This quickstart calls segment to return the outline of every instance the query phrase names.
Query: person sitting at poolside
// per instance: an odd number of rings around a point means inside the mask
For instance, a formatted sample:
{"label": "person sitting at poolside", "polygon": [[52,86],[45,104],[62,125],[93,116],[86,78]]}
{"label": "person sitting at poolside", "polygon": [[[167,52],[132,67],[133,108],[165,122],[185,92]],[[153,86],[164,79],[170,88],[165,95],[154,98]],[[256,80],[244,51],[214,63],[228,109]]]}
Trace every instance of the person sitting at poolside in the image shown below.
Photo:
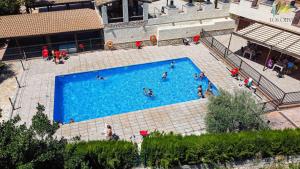
{"label": "person sitting at poolside", "polygon": [[205,76],[205,75],[202,71],[199,76],[200,79],[202,80]]}
{"label": "person sitting at poolside", "polygon": [[[253,81],[253,79],[251,78],[247,78],[244,80],[244,84],[247,88],[251,88]],[[240,86],[241,86],[241,85],[240,84]]]}
{"label": "person sitting at poolside", "polygon": [[170,64],[170,68],[173,69],[175,66],[175,61],[172,61]]}
{"label": "person sitting at poolside", "polygon": [[239,69],[237,68],[235,68],[231,70],[230,71],[232,77],[237,77],[239,73]]}
{"label": "person sitting at poolside", "polygon": [[162,75],[162,79],[165,80],[166,79],[168,74],[166,73],[168,72],[164,72]]}
{"label": "person sitting at poolside", "polygon": [[212,91],[208,89],[207,89],[205,93],[205,97],[207,98],[213,95]]}
{"label": "person sitting at poolside", "polygon": [[99,80],[105,80],[103,76],[96,75],[98,76],[95,77]]}
{"label": "person sitting at poolside", "polygon": [[112,138],[113,134],[111,125],[107,125],[106,134],[106,139],[108,140],[112,140]]}
{"label": "person sitting at poolside", "polygon": [[73,118],[71,118],[70,121],[70,123],[74,123],[75,122]]}

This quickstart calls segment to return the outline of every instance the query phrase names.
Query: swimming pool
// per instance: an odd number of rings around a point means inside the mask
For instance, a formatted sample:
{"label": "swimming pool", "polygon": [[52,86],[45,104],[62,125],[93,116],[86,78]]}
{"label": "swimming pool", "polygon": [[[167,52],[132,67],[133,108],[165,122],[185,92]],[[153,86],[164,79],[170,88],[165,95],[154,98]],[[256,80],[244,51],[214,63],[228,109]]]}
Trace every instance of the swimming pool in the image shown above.
{"label": "swimming pool", "polygon": [[[195,80],[193,75],[196,73],[200,74],[201,70],[197,68],[189,58],[181,58],[179,59],[171,60],[121,67],[94,71],[57,76],[55,78],[54,120],[60,122],[67,123],[72,119],[76,122],[97,118],[118,114],[155,107],[193,100],[198,99],[197,88],[201,84],[204,92],[207,88],[209,80],[207,78]],[[142,88],[148,88],[152,89],[154,93],[154,97],[146,97]],[[168,72],[167,80],[162,80],[162,72]],[[216,87],[212,84],[212,90],[215,95],[219,92]],[[175,63],[175,67],[171,69],[170,64],[173,60]],[[104,77],[104,80],[97,78],[97,76]]]}

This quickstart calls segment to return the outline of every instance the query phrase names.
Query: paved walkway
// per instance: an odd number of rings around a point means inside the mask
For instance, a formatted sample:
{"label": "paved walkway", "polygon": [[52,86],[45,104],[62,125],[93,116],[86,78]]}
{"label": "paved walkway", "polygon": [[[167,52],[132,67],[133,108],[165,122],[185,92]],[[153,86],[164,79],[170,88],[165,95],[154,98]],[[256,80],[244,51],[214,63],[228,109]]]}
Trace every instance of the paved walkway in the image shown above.
{"label": "paved walkway", "polygon": [[[107,68],[164,60],[183,57],[189,57],[200,69],[204,71],[210,80],[218,87],[230,91],[238,88],[238,82],[230,77],[229,72],[223,63],[216,60],[209,52],[207,48],[201,45],[182,46],[146,47],[141,50],[132,49],[128,50],[106,51],[98,51],[80,54],[73,56],[63,65],[56,65],[52,62],[46,62],[40,59],[32,60],[25,63],[26,67],[30,69],[26,72],[21,71],[21,66],[19,61],[9,63],[14,67],[21,82],[25,87],[20,89],[18,93],[17,106],[21,108],[14,111],[14,115],[19,114],[23,122],[30,125],[32,116],[37,112],[35,108],[38,102],[46,106],[46,113],[50,119],[53,119],[54,91],[54,76],[78,72],[96,70]],[[156,129],[162,131],[171,131],[183,134],[200,134],[205,132],[204,118],[206,114],[206,99],[201,99],[187,102],[132,112],[128,113],[63,125],[56,134],[68,138],[79,136],[84,140],[94,140],[106,138],[103,134],[105,122],[113,126],[113,131],[123,139],[129,140],[131,135],[136,135],[136,141],[140,141],[139,130],[147,130],[152,131]],[[295,124],[300,126],[300,120],[298,117],[299,108],[268,113],[266,117],[270,122],[270,126],[274,129],[291,128],[295,128]],[[1,94],[1,99],[15,94],[17,85],[13,79],[9,79],[0,84]],[[10,106],[8,101],[2,101],[0,105],[6,107],[3,114],[4,118],[8,118],[10,114]]]}
{"label": "paved walkway", "polygon": [[[29,69],[23,75],[22,85],[27,85],[20,90],[16,107],[22,107],[14,111],[14,115],[19,114],[23,122],[29,125],[32,117],[36,111],[36,106],[38,102],[46,106],[46,113],[50,119],[53,119],[54,91],[54,83],[55,76],[65,74],[85,71],[89,71],[149,62],[172,59],[183,57],[189,57],[200,69],[204,71],[210,80],[219,88],[231,91],[238,87],[237,82],[230,75],[224,64],[216,60],[202,44],[198,45],[182,46],[146,47],[140,50],[135,49],[110,51],[97,51],[79,54],[70,58],[65,64],[60,65],[56,65],[52,62],[39,59],[31,60],[26,63]],[[206,99],[193,101],[134,112],[75,123],[63,125],[57,133],[58,136],[63,136],[69,138],[74,136],[81,135],[83,140],[91,140],[105,137],[100,133],[104,131],[104,123],[112,124],[114,131],[123,139],[128,139],[133,135],[139,135],[139,131],[143,129],[152,131],[155,129],[175,132],[185,134],[199,134],[205,132],[204,118],[206,111]]]}

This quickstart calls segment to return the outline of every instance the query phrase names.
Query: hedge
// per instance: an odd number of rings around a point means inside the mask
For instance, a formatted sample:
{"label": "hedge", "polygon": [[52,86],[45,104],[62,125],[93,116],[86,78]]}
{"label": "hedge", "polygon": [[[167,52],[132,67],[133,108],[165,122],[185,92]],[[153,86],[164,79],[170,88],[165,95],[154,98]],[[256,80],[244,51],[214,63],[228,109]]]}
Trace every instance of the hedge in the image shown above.
{"label": "hedge", "polygon": [[208,164],[212,165],[217,164],[236,161],[243,161],[247,159],[263,158],[274,157],[278,155],[300,155],[300,130],[298,129],[294,130],[290,129],[285,130],[268,130],[256,132],[225,133],[221,134],[206,134],[199,136],[184,136],[172,134],[166,134],[154,133],[149,137],[145,138],[142,144],[141,155],[142,160],[146,163],[147,166],[168,168],[188,164],[192,165],[195,164]]}
{"label": "hedge", "polygon": [[72,144],[68,144],[66,148],[66,155],[65,168],[96,168],[103,169],[101,168],[110,169],[115,169],[122,168],[123,169],[132,168],[136,163],[137,165],[138,155],[137,145],[130,142],[124,141],[90,141],[88,142],[81,142]]}

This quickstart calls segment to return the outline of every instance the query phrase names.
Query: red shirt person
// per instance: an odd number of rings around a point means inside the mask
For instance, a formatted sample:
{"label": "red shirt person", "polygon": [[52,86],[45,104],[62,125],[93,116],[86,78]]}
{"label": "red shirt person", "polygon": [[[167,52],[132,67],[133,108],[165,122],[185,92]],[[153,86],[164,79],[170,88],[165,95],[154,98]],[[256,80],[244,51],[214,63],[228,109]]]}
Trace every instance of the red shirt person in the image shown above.
{"label": "red shirt person", "polygon": [[49,53],[48,49],[44,48],[42,51],[42,55],[44,59],[47,58],[48,58],[49,54]]}

